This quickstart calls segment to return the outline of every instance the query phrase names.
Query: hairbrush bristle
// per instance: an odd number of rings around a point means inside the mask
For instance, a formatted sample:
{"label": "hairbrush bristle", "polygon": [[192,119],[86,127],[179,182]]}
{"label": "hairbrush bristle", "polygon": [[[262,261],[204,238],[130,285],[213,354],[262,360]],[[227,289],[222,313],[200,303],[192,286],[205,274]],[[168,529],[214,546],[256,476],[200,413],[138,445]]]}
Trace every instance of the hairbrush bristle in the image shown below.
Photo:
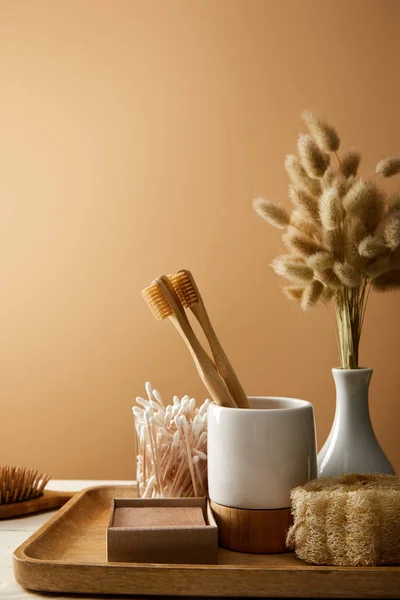
{"label": "hairbrush bristle", "polygon": [[196,291],[192,283],[190,275],[184,270],[173,275],[169,275],[168,277],[180,301],[184,308],[188,308],[199,301]]}
{"label": "hairbrush bristle", "polygon": [[154,282],[149,286],[142,290],[142,295],[145,301],[149,307],[152,313],[156,320],[161,321],[174,314],[168,302],[165,298],[160,288],[156,282]]}
{"label": "hairbrush bristle", "polygon": [[0,466],[0,504],[9,504],[37,498],[43,494],[43,490],[50,479],[50,475],[42,474],[34,469],[28,469],[24,467],[8,466]]}

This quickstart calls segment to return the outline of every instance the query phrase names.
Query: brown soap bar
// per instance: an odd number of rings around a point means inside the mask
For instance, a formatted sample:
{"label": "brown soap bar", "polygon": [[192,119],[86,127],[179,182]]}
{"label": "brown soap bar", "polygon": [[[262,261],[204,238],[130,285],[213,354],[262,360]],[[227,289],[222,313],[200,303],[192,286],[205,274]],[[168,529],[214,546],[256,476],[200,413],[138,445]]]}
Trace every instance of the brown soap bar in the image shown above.
{"label": "brown soap bar", "polygon": [[201,507],[116,507],[112,527],[150,528],[173,527],[193,527],[206,525]]}

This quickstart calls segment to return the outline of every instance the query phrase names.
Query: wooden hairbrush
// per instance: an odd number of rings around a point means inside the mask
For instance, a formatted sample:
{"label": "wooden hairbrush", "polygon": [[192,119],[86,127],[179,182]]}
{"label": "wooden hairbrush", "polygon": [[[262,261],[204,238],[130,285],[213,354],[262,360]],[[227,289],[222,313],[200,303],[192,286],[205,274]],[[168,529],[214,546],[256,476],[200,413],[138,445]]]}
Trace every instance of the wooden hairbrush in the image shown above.
{"label": "wooden hairbrush", "polygon": [[30,514],[36,512],[58,508],[64,505],[67,501],[73,497],[74,492],[66,492],[46,490],[44,489],[50,479],[50,476],[41,474],[35,469],[28,469],[24,467],[8,466],[0,466],[0,519],[8,518]]}

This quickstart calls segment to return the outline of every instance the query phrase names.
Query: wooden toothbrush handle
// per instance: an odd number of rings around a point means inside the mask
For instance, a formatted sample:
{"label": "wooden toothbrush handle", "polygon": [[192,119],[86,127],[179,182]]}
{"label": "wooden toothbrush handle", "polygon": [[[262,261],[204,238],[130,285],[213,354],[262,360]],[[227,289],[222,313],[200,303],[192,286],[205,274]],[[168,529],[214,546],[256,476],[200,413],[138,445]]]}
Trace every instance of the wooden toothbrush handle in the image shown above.
{"label": "wooden toothbrush handle", "polygon": [[215,361],[216,366],[220,374],[223,378],[231,394],[239,408],[251,408],[249,401],[237,375],[224,350],[213,328],[205,308],[202,304],[199,303],[191,306],[193,312],[201,326],[207,338]]}
{"label": "wooden toothbrush handle", "polygon": [[210,393],[214,401],[218,404],[227,407],[237,408],[237,405],[231,395],[227,386],[219,374],[213,363],[200,344],[197,339],[192,337],[187,331],[182,328],[178,321],[173,317],[169,317],[181,335],[191,353],[197,368],[199,374],[204,384]]}
{"label": "wooden toothbrush handle", "polygon": [[231,395],[239,408],[251,408],[248,398],[233,367],[224,351],[222,346],[214,330],[199,289],[195,280],[191,272],[187,270],[183,269],[177,273],[184,273],[189,280],[197,301],[189,304],[192,311],[201,326],[210,346],[217,369],[228,388]]}
{"label": "wooden toothbrush handle", "polygon": [[169,280],[166,276],[162,276],[155,280],[174,314],[169,317],[181,335],[191,353],[200,376],[215,402],[220,405],[228,407],[238,408],[230,393],[225,383],[219,374],[214,364],[205,351],[199,342],[193,331],[184,311],[175,293]]}
{"label": "wooden toothbrush handle", "polygon": [[200,324],[207,338],[212,352],[217,369],[224,380],[234,400],[239,408],[251,408],[248,398],[233,367],[224,351],[222,346],[213,328],[207,312],[204,306],[200,302],[191,306],[192,311]]}

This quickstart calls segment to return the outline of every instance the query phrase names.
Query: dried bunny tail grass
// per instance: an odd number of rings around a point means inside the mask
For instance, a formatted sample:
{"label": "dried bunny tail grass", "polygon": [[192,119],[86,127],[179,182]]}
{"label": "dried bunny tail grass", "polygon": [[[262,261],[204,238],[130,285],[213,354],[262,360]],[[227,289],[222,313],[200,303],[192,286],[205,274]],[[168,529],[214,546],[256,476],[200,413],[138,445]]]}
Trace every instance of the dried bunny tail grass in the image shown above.
{"label": "dried bunny tail grass", "polygon": [[301,301],[302,296],[304,291],[303,287],[290,286],[286,286],[282,288],[284,293],[288,299],[297,301]]}
{"label": "dried bunny tail grass", "polygon": [[312,280],[314,274],[312,270],[308,267],[306,265],[302,265],[298,263],[294,263],[287,265],[285,274],[286,278],[292,281],[301,282],[306,282]]}
{"label": "dried bunny tail grass", "polygon": [[274,261],[279,259],[281,261],[288,261],[294,263],[299,263],[305,265],[307,264],[306,261],[305,257],[296,253],[289,253],[291,254],[280,255],[274,259]]}
{"label": "dried bunny tail grass", "polygon": [[354,288],[359,286],[362,278],[359,272],[356,271],[350,264],[337,262],[334,266],[333,269],[335,273],[342,283],[346,286],[350,288]]}
{"label": "dried bunny tail grass", "polygon": [[301,283],[308,282],[312,280],[314,274],[312,269],[306,265],[296,261],[291,261],[290,257],[283,256],[281,257],[277,257],[271,264],[272,267],[277,274],[285,277],[291,281]]}
{"label": "dried bunny tail grass", "polygon": [[344,225],[345,236],[350,239],[358,246],[362,239],[367,236],[367,231],[365,226],[362,220],[358,217],[346,217]]}
{"label": "dried bunny tail grass", "polygon": [[299,263],[305,265],[307,264],[306,261],[305,257],[299,254],[295,253],[292,252],[292,253],[284,255],[280,255],[278,258],[282,260],[285,260],[294,263]]}
{"label": "dried bunny tail grass", "polygon": [[337,189],[340,198],[343,199],[344,197],[349,191],[354,184],[356,180],[355,180],[354,176],[347,177],[340,172],[334,176],[331,187],[333,187]]}
{"label": "dried bunny tail grass", "polygon": [[323,242],[326,248],[331,254],[337,258],[341,258],[340,257],[343,251],[343,237],[340,231],[336,230],[323,230]]}
{"label": "dried bunny tail grass", "polygon": [[363,201],[366,194],[366,183],[362,179],[358,179],[351,187],[346,194],[343,200],[343,204],[345,209],[349,214],[358,213]]}
{"label": "dried bunny tail grass", "polygon": [[390,261],[390,257],[386,256],[381,256],[368,265],[365,269],[366,274],[371,278],[375,278],[380,276],[385,273],[392,270],[391,262]]}
{"label": "dried bunny tail grass", "polygon": [[347,152],[341,160],[340,168],[343,175],[347,178],[351,176],[355,176],[357,173],[361,158],[360,152],[354,150]]}
{"label": "dried bunny tail grass", "polygon": [[391,267],[394,271],[400,269],[400,247],[394,251],[390,254],[389,258]]}
{"label": "dried bunny tail grass", "polygon": [[283,229],[289,225],[290,221],[290,216],[288,212],[282,207],[271,201],[262,198],[258,198],[253,201],[253,207],[256,213],[272,225],[278,228]]}
{"label": "dried bunny tail grass", "polygon": [[329,302],[333,297],[335,293],[335,289],[331,287],[325,285],[323,291],[321,295],[321,300],[325,302]]}
{"label": "dried bunny tail grass", "polygon": [[308,267],[304,260],[304,258],[298,255],[294,254],[286,254],[284,255],[280,255],[274,258],[270,265],[274,269],[275,273],[281,276],[286,276],[286,269],[288,265],[292,265],[294,264]]}
{"label": "dried bunny tail grass", "polygon": [[320,227],[318,227],[315,221],[310,221],[308,216],[302,208],[298,207],[291,213],[291,225],[307,236],[312,238],[321,236]]}
{"label": "dried bunny tail grass", "polygon": [[386,218],[383,227],[383,237],[388,248],[394,250],[400,246],[400,211],[393,211],[388,214]]}
{"label": "dried bunny tail grass", "polygon": [[322,178],[330,162],[330,156],[321,150],[314,141],[309,134],[300,134],[298,140],[297,146],[301,163],[308,176],[311,178],[316,179]]}
{"label": "dried bunny tail grass", "polygon": [[332,186],[335,176],[335,174],[332,168],[330,167],[328,167],[323,177],[323,183],[325,188],[330,187]]}
{"label": "dried bunny tail grass", "polygon": [[336,290],[342,288],[343,284],[340,280],[335,273],[332,268],[328,269],[315,269],[315,276],[326,286],[331,289]]}
{"label": "dried bunny tail grass", "polygon": [[368,233],[373,233],[382,218],[384,207],[384,195],[372,181],[366,182],[360,179],[354,183],[343,199],[343,206],[348,214],[359,217],[363,222],[367,229]]}
{"label": "dried bunny tail grass", "polygon": [[387,214],[394,212],[400,211],[400,193],[396,193],[392,195],[391,195],[388,200],[387,210]]}
{"label": "dried bunny tail grass", "polygon": [[286,246],[291,249],[294,250],[301,255],[307,257],[318,252],[322,250],[321,245],[311,239],[307,236],[298,231],[294,227],[289,227],[286,233],[282,237],[283,240]]}
{"label": "dried bunny tail grass", "polygon": [[314,254],[309,257],[307,261],[308,266],[314,270],[321,271],[325,271],[332,268],[335,262],[335,259],[329,252],[323,251]]}
{"label": "dried bunny tail grass", "polygon": [[382,255],[387,254],[388,250],[386,246],[380,238],[369,235],[362,239],[358,246],[358,251],[361,256],[368,258],[376,258]]}
{"label": "dried bunny tail grass", "polygon": [[301,164],[300,159],[295,155],[291,154],[286,156],[285,161],[285,168],[290,180],[296,187],[304,190],[314,196],[318,196],[321,192],[321,186],[320,182],[309,177]]}
{"label": "dried bunny tail grass", "polygon": [[365,208],[365,209],[362,215],[362,219],[368,231],[372,234],[376,230],[383,218],[385,207],[385,193],[377,188],[372,182],[369,186],[369,194]]}
{"label": "dried bunny tail grass", "polygon": [[377,277],[372,280],[372,285],[374,289],[381,292],[400,289],[400,270],[394,270],[383,274]]}
{"label": "dried bunny tail grass", "polygon": [[302,209],[309,219],[318,223],[320,222],[319,211],[319,205],[317,200],[306,192],[298,189],[291,185],[289,187],[289,197],[293,204],[297,207]]}
{"label": "dried bunny tail grass", "polygon": [[329,231],[335,230],[340,226],[344,216],[343,206],[337,190],[334,186],[325,190],[321,197],[319,209],[321,221],[324,228]]}
{"label": "dried bunny tail grass", "polygon": [[363,271],[365,267],[368,263],[368,259],[360,255],[359,250],[359,243],[369,234],[362,220],[358,217],[352,218],[348,216],[345,220],[343,228],[344,235],[343,240],[343,254],[347,262],[357,269]]}
{"label": "dried bunny tail grass", "polygon": [[368,208],[362,216],[363,221],[369,233],[374,233],[377,229],[382,220],[384,212],[384,196],[382,193],[381,196],[374,199],[371,198],[371,202]]}
{"label": "dried bunny tail grass", "polygon": [[326,152],[335,152],[338,150],[340,143],[340,139],[335,129],[324,120],[310,111],[304,111],[302,114],[302,118],[307,126],[312,137],[320,149]]}
{"label": "dried bunny tail grass", "polygon": [[384,177],[390,177],[399,173],[400,173],[400,157],[387,157],[379,162],[376,167],[376,173]]}
{"label": "dried bunny tail grass", "polygon": [[324,289],[324,285],[318,280],[314,280],[308,284],[304,290],[301,300],[301,305],[304,311],[314,306],[319,300]]}

